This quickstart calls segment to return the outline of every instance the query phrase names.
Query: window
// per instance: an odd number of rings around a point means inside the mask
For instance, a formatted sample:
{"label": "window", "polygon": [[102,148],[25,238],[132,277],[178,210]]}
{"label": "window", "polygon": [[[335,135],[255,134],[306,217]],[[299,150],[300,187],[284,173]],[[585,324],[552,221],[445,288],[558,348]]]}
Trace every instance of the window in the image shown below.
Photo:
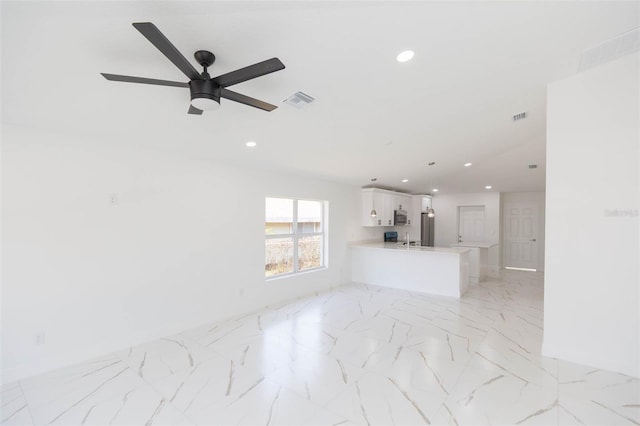
{"label": "window", "polygon": [[267,278],[321,268],[325,266],[325,210],[326,202],[322,201],[279,198],[266,198],[265,205],[265,274]]}

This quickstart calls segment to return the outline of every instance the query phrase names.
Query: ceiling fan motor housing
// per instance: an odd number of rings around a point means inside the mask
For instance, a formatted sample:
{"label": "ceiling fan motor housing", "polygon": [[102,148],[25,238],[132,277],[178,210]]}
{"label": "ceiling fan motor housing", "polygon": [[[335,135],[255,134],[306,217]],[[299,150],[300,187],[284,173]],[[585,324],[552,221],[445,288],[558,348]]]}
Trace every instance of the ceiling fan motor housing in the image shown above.
{"label": "ceiling fan motor housing", "polygon": [[192,101],[197,98],[205,98],[213,100],[219,104],[220,102],[220,94],[221,90],[219,85],[218,85],[212,80],[208,79],[206,80],[191,80],[189,83],[191,98]]}

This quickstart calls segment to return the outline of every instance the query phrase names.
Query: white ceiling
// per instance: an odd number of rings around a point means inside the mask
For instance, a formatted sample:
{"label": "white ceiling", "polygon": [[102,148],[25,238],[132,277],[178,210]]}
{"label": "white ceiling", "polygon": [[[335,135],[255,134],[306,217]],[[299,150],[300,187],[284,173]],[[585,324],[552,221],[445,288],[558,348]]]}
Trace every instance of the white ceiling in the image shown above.
{"label": "white ceiling", "polygon": [[[2,2],[2,123],[82,135],[95,134],[112,138],[114,142],[229,163],[322,177],[363,187],[375,176],[378,184],[412,192],[426,192],[433,178],[441,193],[482,191],[488,183],[497,191],[544,190],[545,156],[545,99],[547,83],[578,73],[581,51],[638,26],[639,2],[287,2]],[[269,113],[224,100],[220,109],[200,116],[188,115],[189,89],[108,82],[98,73],[102,72],[187,82],[187,78],[130,25],[142,21],[152,21],[197,68],[192,52],[201,49],[213,50],[218,59],[209,71],[214,76],[275,56],[285,62],[285,70],[234,86],[232,90],[279,105],[279,109]],[[299,89],[317,98],[314,104],[299,110],[280,102]],[[404,49],[416,51],[414,60],[399,64],[394,57]],[[529,119],[513,123],[512,114],[527,110]],[[243,144],[254,139],[259,145],[250,151]],[[471,168],[461,166],[468,161],[474,162]],[[427,170],[428,161],[438,162]],[[536,171],[526,167],[538,163]]]}

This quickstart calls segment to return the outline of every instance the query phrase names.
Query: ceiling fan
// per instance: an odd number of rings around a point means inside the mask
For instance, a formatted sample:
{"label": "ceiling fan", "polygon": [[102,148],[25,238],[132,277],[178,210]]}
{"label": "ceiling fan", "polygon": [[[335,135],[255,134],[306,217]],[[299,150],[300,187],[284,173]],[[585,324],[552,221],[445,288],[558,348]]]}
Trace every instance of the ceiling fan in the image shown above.
{"label": "ceiling fan", "polygon": [[101,73],[107,80],[177,87],[190,88],[191,102],[188,113],[200,115],[205,110],[212,110],[220,107],[220,97],[267,111],[273,111],[277,106],[231,91],[227,87],[286,68],[278,58],[269,59],[213,78],[208,74],[207,70],[215,61],[214,53],[204,50],[196,51],[194,55],[197,62],[205,69],[200,74],[152,22],[145,22],[131,24],[190,79],[187,83],[138,77]]}

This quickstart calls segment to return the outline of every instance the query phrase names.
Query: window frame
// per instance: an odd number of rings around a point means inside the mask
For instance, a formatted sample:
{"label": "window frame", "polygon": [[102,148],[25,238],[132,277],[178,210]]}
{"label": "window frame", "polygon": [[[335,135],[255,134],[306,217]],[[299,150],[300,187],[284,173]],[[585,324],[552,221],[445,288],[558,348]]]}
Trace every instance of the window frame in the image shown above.
{"label": "window frame", "polygon": [[[324,200],[306,198],[275,196],[265,196],[265,213],[263,216],[266,224],[266,200],[271,198],[276,199],[292,200],[293,204],[293,212],[292,233],[284,234],[264,234],[265,238],[265,242],[270,239],[274,239],[291,238],[293,242],[293,271],[264,277],[266,281],[274,280],[317,271],[327,269],[328,251],[327,237],[328,209],[328,201]],[[322,231],[306,233],[304,232],[298,232],[298,205],[299,201],[307,201],[318,202],[321,206],[320,221]],[[321,265],[317,267],[299,270],[299,243],[300,237],[308,237],[310,236],[320,236],[322,247],[320,251]],[[264,255],[266,256],[266,244]]]}

